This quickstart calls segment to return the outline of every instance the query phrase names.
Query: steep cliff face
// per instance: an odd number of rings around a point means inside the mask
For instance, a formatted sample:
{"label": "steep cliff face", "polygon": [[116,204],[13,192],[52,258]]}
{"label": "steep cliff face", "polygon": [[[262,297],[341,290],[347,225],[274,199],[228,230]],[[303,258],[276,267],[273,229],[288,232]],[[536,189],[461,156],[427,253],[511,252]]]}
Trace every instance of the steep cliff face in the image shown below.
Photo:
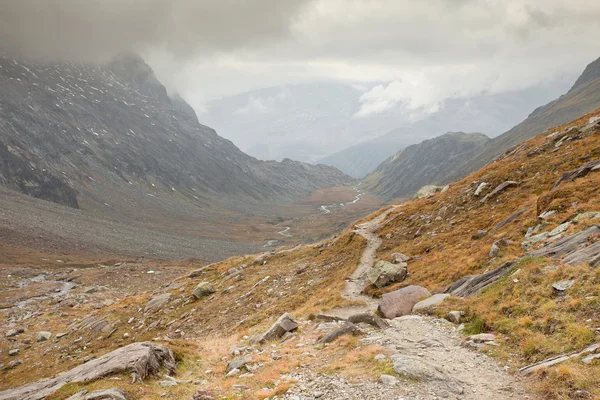
{"label": "steep cliff face", "polygon": [[287,162],[281,163],[261,162],[243,153],[229,141],[218,136],[215,131],[199,123],[192,108],[179,97],[170,98],[165,88],[156,78],[150,67],[138,55],[126,54],[103,66],[71,63],[37,64],[4,56],[0,57],[0,151],[5,155],[0,163],[0,182],[7,187],[41,198],[72,206],[77,206],[76,192],[80,202],[103,204],[111,199],[109,192],[122,191],[134,202],[137,196],[177,195],[193,200],[203,199],[206,204],[225,195],[230,202],[264,201],[284,201],[296,198],[317,188],[348,183],[352,180],[334,168]]}
{"label": "steep cliff face", "polygon": [[406,196],[415,192],[423,186],[437,183],[446,176],[447,172],[463,162],[465,158],[472,157],[474,153],[482,148],[491,139],[480,133],[450,132],[436,138],[424,141],[419,144],[410,146],[400,151],[381,164],[375,171],[364,179],[366,189],[383,198],[388,199]]}

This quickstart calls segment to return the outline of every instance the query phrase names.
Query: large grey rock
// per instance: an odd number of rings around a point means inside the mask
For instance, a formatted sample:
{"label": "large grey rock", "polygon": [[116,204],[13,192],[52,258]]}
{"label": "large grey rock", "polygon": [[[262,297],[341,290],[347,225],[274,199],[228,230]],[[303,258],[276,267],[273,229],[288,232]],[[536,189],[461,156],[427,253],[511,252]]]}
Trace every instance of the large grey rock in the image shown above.
{"label": "large grey rock", "polygon": [[521,183],[514,181],[505,181],[499,185],[491,192],[487,195],[481,200],[481,203],[486,203],[486,202],[509,188],[514,187],[519,185]]}
{"label": "large grey rock", "polygon": [[194,289],[192,293],[197,299],[200,299],[209,295],[215,292],[214,288],[212,286],[209,282],[200,282]]}
{"label": "large grey rock", "polygon": [[567,280],[565,281],[559,281],[552,284],[553,289],[558,292],[564,292],[571,288],[574,284],[574,280]]}
{"label": "large grey rock", "polygon": [[396,386],[399,382],[399,380],[395,377],[390,375],[384,374],[380,376],[380,382],[385,385],[388,386]]}
{"label": "large grey rock", "polygon": [[391,319],[410,314],[415,304],[421,300],[422,298],[431,296],[430,292],[427,289],[420,286],[412,285],[383,295],[380,299],[378,309],[385,318]]}
{"label": "large grey rock", "polygon": [[415,304],[412,310],[413,313],[417,313],[434,307],[442,303],[446,298],[450,296],[449,294],[436,294],[432,296]]}
{"label": "large grey rock", "polygon": [[598,242],[588,245],[590,237],[600,234],[600,226],[596,225],[585,230],[565,237],[541,249],[531,252],[530,255],[534,257],[549,257],[558,258],[565,256],[562,260],[563,262],[571,265],[575,265],[583,263],[588,263],[593,267],[600,264],[600,242]]}
{"label": "large grey rock", "polygon": [[165,346],[148,342],[141,342],[128,345],[60,374],[54,378],[44,379],[37,382],[0,392],[0,400],[41,400],[57,391],[68,383],[88,382],[121,373],[134,373],[143,379],[148,376],[156,374],[161,370],[166,370],[171,374],[175,373],[176,363],[173,352]]}
{"label": "large grey rock", "polygon": [[52,333],[47,331],[39,331],[36,336],[36,340],[39,342],[46,341],[50,339],[52,335]]}
{"label": "large grey rock", "polygon": [[406,263],[391,263],[383,260],[379,260],[367,271],[367,278],[370,283],[376,287],[379,288],[383,287],[395,282],[402,282],[406,277],[408,272]]}
{"label": "large grey rock", "polygon": [[509,262],[502,265],[496,269],[486,273],[478,275],[468,275],[462,278],[450,285],[446,292],[455,296],[462,297],[467,297],[478,293],[504,276],[509,272],[514,264],[514,262]]}
{"label": "large grey rock", "polygon": [[238,357],[228,363],[226,369],[226,373],[230,373],[229,372],[236,369],[241,371],[247,363],[251,361],[251,357]]}
{"label": "large grey rock", "polygon": [[408,262],[411,258],[411,257],[399,252],[395,253],[394,252],[391,256],[391,262],[395,264],[399,264]]}
{"label": "large grey rock", "polygon": [[170,293],[164,293],[162,294],[156,295],[151,298],[146,305],[144,311],[152,313],[157,311],[163,308],[170,300],[172,296]]}
{"label": "large grey rock", "polygon": [[424,198],[432,195],[442,190],[444,188],[439,186],[433,185],[425,185],[418,190],[414,197],[418,199]]}
{"label": "large grey rock", "polygon": [[67,400],[127,400],[125,392],[119,389],[112,388],[110,389],[95,391],[91,393],[87,393],[87,391],[82,391],[68,398]]}
{"label": "large grey rock", "polygon": [[287,332],[291,332],[296,330],[298,328],[298,324],[294,320],[290,313],[285,313],[264,333],[251,338],[250,343],[253,344],[265,343],[265,342],[280,338]]}
{"label": "large grey rock", "polygon": [[360,335],[364,333],[353,323],[348,321],[341,327],[331,332],[322,338],[317,341],[320,343],[330,343],[342,336],[347,335]]}
{"label": "large grey rock", "polygon": [[393,368],[396,373],[405,378],[422,382],[432,382],[438,386],[459,394],[463,392],[462,387],[439,367],[424,360],[420,357],[401,354],[395,354],[390,357],[393,363]]}

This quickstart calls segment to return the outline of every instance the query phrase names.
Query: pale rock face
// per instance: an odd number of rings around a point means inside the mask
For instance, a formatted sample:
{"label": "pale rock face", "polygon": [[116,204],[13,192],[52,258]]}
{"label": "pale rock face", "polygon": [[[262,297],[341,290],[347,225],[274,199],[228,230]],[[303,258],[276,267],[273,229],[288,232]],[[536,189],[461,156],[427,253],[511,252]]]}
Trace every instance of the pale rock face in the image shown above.
{"label": "pale rock face", "polygon": [[385,318],[391,319],[410,314],[415,304],[423,298],[431,296],[430,292],[425,288],[418,286],[412,285],[383,295],[380,300],[378,308]]}
{"label": "pale rock face", "polygon": [[378,260],[367,272],[367,278],[370,283],[376,287],[379,288],[383,287],[395,282],[400,282],[404,280],[408,273],[407,264],[403,262],[396,264],[382,260]]}

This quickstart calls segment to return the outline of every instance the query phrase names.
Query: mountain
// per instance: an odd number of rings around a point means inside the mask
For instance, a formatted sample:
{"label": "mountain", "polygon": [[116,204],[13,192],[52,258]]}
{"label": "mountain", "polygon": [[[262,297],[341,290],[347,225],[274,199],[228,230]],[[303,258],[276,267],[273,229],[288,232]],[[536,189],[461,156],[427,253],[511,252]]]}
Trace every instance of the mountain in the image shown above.
{"label": "mountain", "polygon": [[401,148],[450,131],[484,132],[492,136],[502,133],[526,117],[527,111],[567,90],[567,83],[563,78],[521,90],[503,93],[483,93],[467,98],[452,98],[441,102],[435,110],[414,109],[404,102],[395,103],[386,109],[368,113],[362,112],[366,99],[361,97],[376,87],[385,85],[377,82],[364,85],[354,85],[346,83],[320,82],[279,86],[257,90],[213,100],[203,105],[201,119],[248,153],[258,158],[280,160],[287,157],[307,162],[331,165],[356,178],[362,178],[388,157]]}
{"label": "mountain", "polygon": [[[125,53],[106,65],[66,63],[33,63],[4,56],[0,58],[0,164],[0,181],[4,186],[38,197],[75,207],[90,204],[111,204],[123,200],[131,205],[140,197],[165,196],[206,206],[214,199],[234,203],[273,201],[287,201],[298,198],[318,188],[350,183],[351,179],[336,169],[287,160],[280,162],[263,162],[245,154],[228,140],[222,138],[212,129],[199,123],[193,109],[179,97],[170,98],[165,88],[156,78],[150,67],[137,55]],[[124,199],[115,200],[113,194],[120,191]]]}
{"label": "mountain", "polygon": [[0,385],[0,400],[22,400],[104,398],[140,400],[181,399],[394,399],[524,399],[567,400],[600,398],[598,351],[600,264],[600,109],[552,131],[570,133],[552,136],[544,132],[488,166],[450,185],[446,192],[379,209],[334,236],[314,244],[235,257],[208,264],[193,259],[167,263],[115,258],[101,260],[61,255],[60,262],[39,256],[13,262],[0,256],[3,287],[0,304],[6,322],[0,325],[0,363],[4,365]]}
{"label": "mountain", "polygon": [[468,98],[451,98],[440,103],[439,109],[416,120],[410,120],[400,117],[395,119],[394,129],[374,139],[365,141],[321,159],[317,162],[333,166],[354,177],[361,178],[374,171],[377,166],[397,151],[405,147],[442,134],[449,131],[483,132],[492,137],[504,132],[526,117],[529,110],[550,99],[567,89],[568,81],[563,78],[548,83],[536,85],[522,90],[491,94],[484,93]]}
{"label": "mountain", "polygon": [[480,152],[449,173],[443,181],[450,182],[459,178],[481,167],[511,148],[529,139],[538,133],[551,127],[566,123],[581,115],[590,112],[600,106],[600,58],[588,65],[567,93],[543,106],[536,109],[523,121],[506,132],[490,141]]}
{"label": "mountain", "polygon": [[446,176],[448,170],[452,170],[456,165],[462,163],[465,158],[471,157],[487,143],[491,140],[483,134],[477,133],[450,132],[441,136],[421,142],[401,150],[377,167],[377,169],[365,178],[363,188],[368,191],[386,199],[398,198],[406,196],[429,184],[435,184]]}

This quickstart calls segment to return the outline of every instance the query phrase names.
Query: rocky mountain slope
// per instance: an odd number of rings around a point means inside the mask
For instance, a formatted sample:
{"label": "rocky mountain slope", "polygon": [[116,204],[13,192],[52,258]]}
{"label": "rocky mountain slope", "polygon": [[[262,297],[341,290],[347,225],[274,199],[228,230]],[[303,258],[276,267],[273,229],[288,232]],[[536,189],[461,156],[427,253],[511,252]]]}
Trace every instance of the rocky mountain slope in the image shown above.
{"label": "rocky mountain slope", "polygon": [[146,63],[136,55],[126,54],[106,65],[100,66],[67,63],[53,64],[36,64],[1,56],[0,61],[0,150],[3,154],[0,173],[0,180],[5,186],[42,198],[72,206],[89,203],[113,203],[110,193],[116,190],[127,192],[130,203],[140,196],[168,196],[173,193],[204,205],[211,202],[210,197],[225,197],[239,201],[290,200],[306,194],[317,188],[342,184],[350,181],[344,174],[330,167],[310,165],[286,160],[280,163],[259,161],[243,153],[230,142],[218,136],[215,131],[199,123],[191,107],[179,98],[172,100]]}
{"label": "rocky mountain slope", "polygon": [[448,175],[444,181],[449,182],[460,178],[482,167],[487,163],[510,148],[517,145],[534,136],[539,132],[556,125],[563,124],[585,113],[590,112],[600,106],[600,58],[588,65],[572,87],[567,93],[547,104],[534,110],[524,121],[491,141],[474,157],[465,161],[462,165],[453,171],[449,171]]}
{"label": "rocky mountain slope", "polygon": [[[440,103],[437,111],[427,113],[417,118],[408,119],[401,115],[391,116],[394,129],[386,132],[374,139],[368,140],[320,159],[320,163],[333,166],[354,177],[363,178],[388,158],[403,148],[440,135],[448,131],[481,132],[493,137],[505,131],[526,117],[528,111],[566,89],[564,80],[559,80],[518,91],[494,94],[486,93],[467,98],[448,99]],[[352,123],[356,123],[361,118],[354,118]]]}
{"label": "rocky mountain slope", "polygon": [[470,158],[480,150],[490,139],[481,133],[450,132],[443,135],[406,148],[384,162],[373,172],[364,179],[364,188],[370,192],[388,200],[392,198],[404,197],[415,192],[425,185],[435,184],[446,176],[447,172],[456,166],[462,164],[465,158]]}
{"label": "rocky mountain slope", "polygon": [[496,162],[449,186],[449,190],[375,211],[334,237],[315,244],[238,257],[207,265],[192,260],[174,263],[153,263],[143,260],[48,266],[42,261],[21,266],[3,265],[0,296],[4,323],[0,337],[0,360],[4,370],[0,399],[37,399],[51,391],[50,399],[78,399],[101,390],[118,390],[128,400],[247,398],[252,399],[326,399],[351,398],[492,399],[523,398],[551,400],[599,398],[600,358],[600,278],[596,266],[600,259],[600,109],[569,123],[546,131],[499,158]]}

